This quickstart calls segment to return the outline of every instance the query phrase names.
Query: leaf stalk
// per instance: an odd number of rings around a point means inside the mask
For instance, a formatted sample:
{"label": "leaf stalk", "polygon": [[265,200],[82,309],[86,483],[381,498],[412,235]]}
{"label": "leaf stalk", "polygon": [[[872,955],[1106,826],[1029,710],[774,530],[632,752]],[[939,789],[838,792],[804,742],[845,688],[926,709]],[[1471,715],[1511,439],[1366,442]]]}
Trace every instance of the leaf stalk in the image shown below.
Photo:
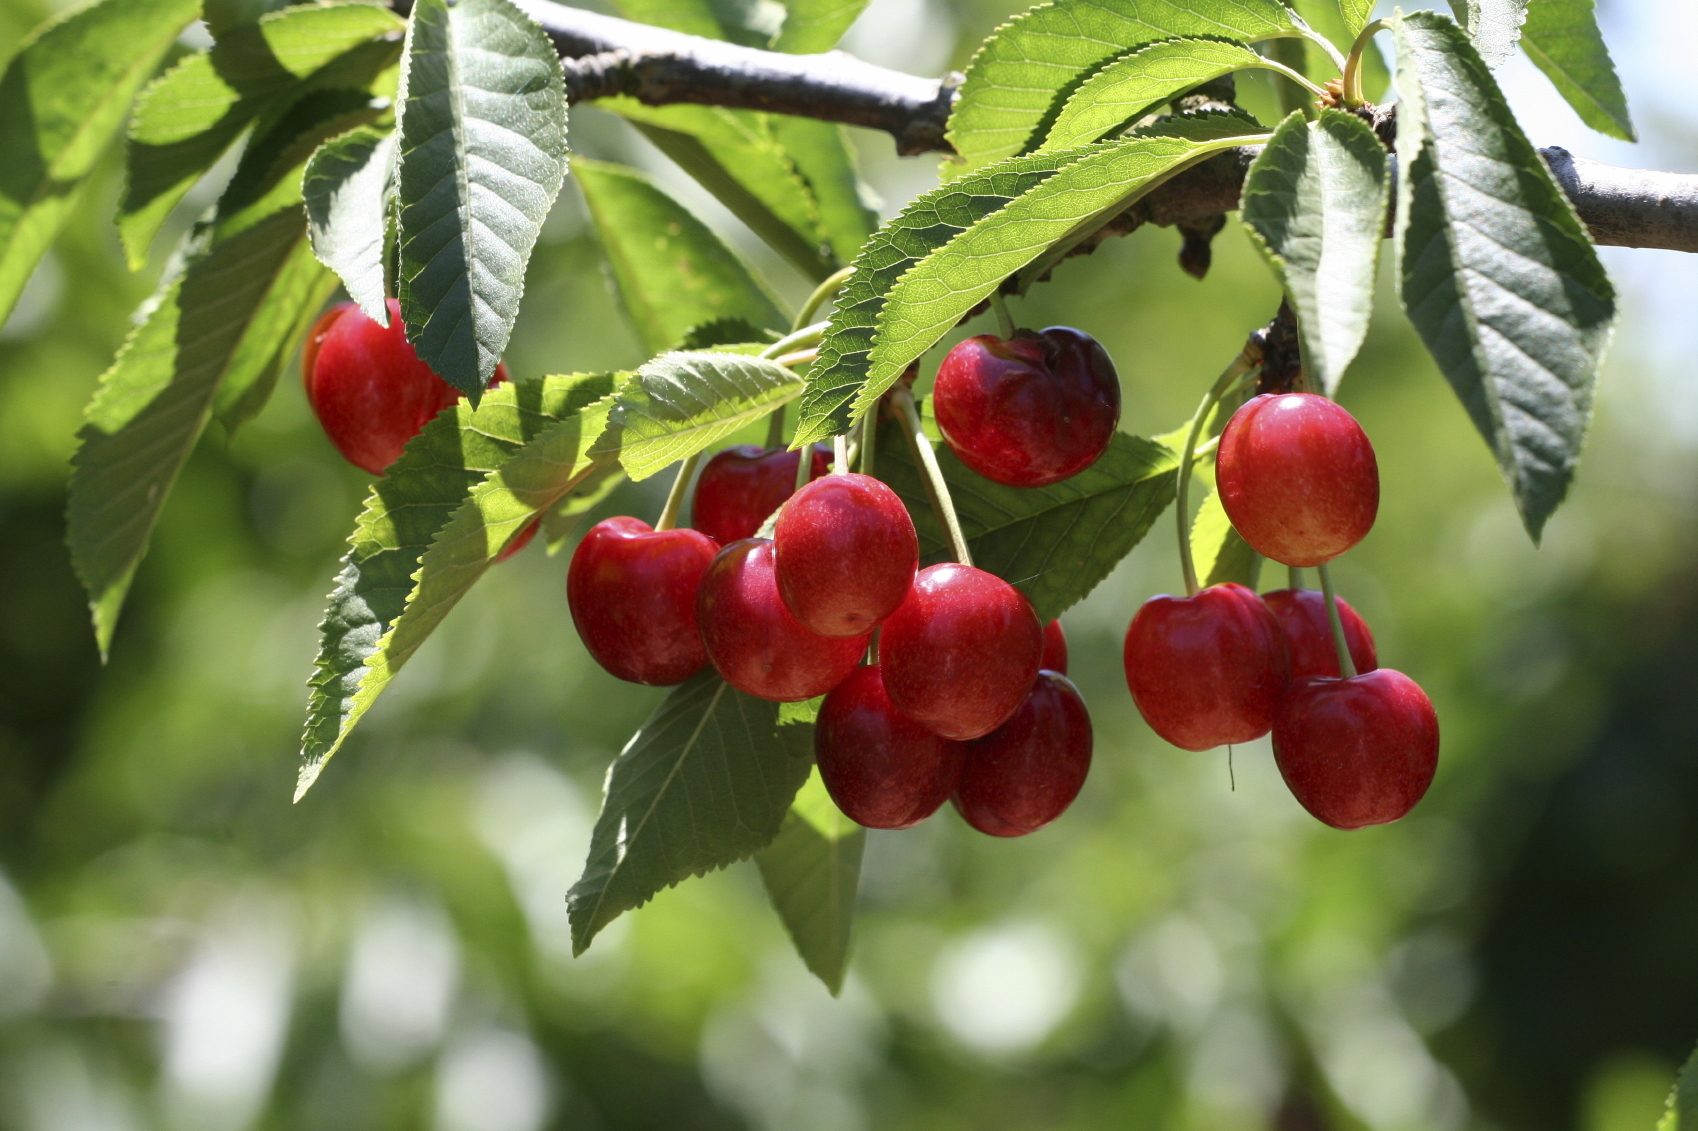
{"label": "leaf stalk", "polygon": [[1368,44],[1378,32],[1391,28],[1392,24],[1388,18],[1370,22],[1357,37],[1342,68],[1343,84],[1343,101],[1350,106],[1359,105],[1364,102],[1362,77],[1363,59]]}
{"label": "leaf stalk", "polygon": [[804,303],[793,324],[793,331],[799,331],[812,322],[822,306],[839,292],[853,274],[853,267],[844,267],[826,278],[819,284]]}
{"label": "leaf stalk", "polygon": [[681,461],[677,475],[671,487],[660,516],[653,529],[657,531],[669,530],[675,527],[689,486],[702,453],[698,452]]}

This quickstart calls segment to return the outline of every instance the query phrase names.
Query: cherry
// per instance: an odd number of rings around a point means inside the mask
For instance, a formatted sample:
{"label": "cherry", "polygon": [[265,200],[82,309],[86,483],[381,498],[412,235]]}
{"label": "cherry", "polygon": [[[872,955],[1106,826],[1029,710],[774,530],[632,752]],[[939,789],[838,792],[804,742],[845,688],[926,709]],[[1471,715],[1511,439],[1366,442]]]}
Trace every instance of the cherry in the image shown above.
{"label": "cherry", "polygon": [[1061,623],[1058,619],[1048,622],[1044,629],[1044,646],[1040,666],[1042,670],[1048,670],[1063,675],[1067,674],[1068,658],[1068,645]]}
{"label": "cherry", "polygon": [[879,666],[858,667],[826,696],[818,714],[815,733],[816,759],[824,785],[840,809],[859,824],[870,828],[897,829],[911,827],[937,810],[956,788],[966,744],[948,740],[899,713],[888,697]]}
{"label": "cherry", "polygon": [[963,740],[984,736],[1007,720],[1024,701],[1039,669],[1044,643],[1043,628],[1026,597],[1018,589],[992,574],[954,562],[921,569],[906,599],[882,625],[880,655],[887,691],[898,710],[947,738]]}
{"label": "cherry", "polygon": [[590,654],[612,675],[633,682],[662,686],[683,682],[707,664],[707,656],[696,628],[695,606],[698,583],[719,548],[707,537],[691,529],[654,530],[640,519],[616,516],[599,522],[587,533],[573,554],[567,577],[568,602],[575,625]]}
{"label": "cherry", "polygon": [[[777,449],[765,449],[752,445],[739,445],[719,451],[704,467],[696,483],[691,515],[694,527],[723,544],[754,536],[765,521],[794,491],[800,452]],[[811,479],[818,479],[829,471],[829,453],[817,446],[812,449]]]}
{"label": "cherry", "polygon": [[1041,487],[1066,479],[1094,463],[1105,451],[1117,428],[1122,400],[1116,370],[1106,350],[1092,336],[1068,327],[1051,327],[1037,333],[1020,330],[1010,340],[982,334],[959,343],[945,356],[935,379],[933,402],[939,428],[952,451],[972,470],[996,482],[1017,487]]}
{"label": "cherry", "polygon": [[1438,718],[1428,697],[1412,679],[1393,669],[1380,669],[1350,678],[1312,677],[1298,684],[1288,696],[1272,733],[1276,765],[1298,801],[1316,818],[1338,829],[1352,829],[1395,821],[1407,814],[1427,791],[1436,770],[1439,744]]}
{"label": "cherry", "polygon": [[[1283,589],[1262,594],[1262,599],[1273,612],[1285,635],[1291,659],[1293,683],[1314,676],[1340,677],[1337,655],[1322,591]],[[1341,597],[1338,601],[1340,618],[1352,659],[1359,674],[1377,668],[1377,655],[1373,635],[1364,621]]]}
{"label": "cherry", "polygon": [[1123,647],[1127,684],[1142,715],[1156,733],[1176,746],[1196,751],[1253,740],[1267,733],[1273,725],[1290,678],[1290,660],[1279,622],[1251,589],[1228,582],[1206,588],[1192,597],[1154,596],[1141,607],[1128,628]]}
{"label": "cherry", "polygon": [[748,695],[781,702],[807,700],[832,690],[856,667],[867,647],[867,637],[825,637],[809,631],[791,615],[780,599],[775,578],[773,543],[765,539],[744,539],[722,548],[702,577],[696,599],[696,617],[709,659],[725,680]]}
{"label": "cherry", "polygon": [[497,555],[493,564],[499,564],[508,560],[524,550],[534,538],[541,523],[540,516],[534,519],[513,536]]}
{"label": "cherry", "polygon": [[772,540],[777,586],[787,608],[803,626],[818,634],[836,637],[865,635],[900,606],[913,582],[918,565],[918,543],[914,525],[901,499],[885,483],[864,474],[833,474],[804,485],[782,506]]}
{"label": "cherry", "polygon": [[[372,474],[381,474],[402,452],[406,444],[439,412],[456,403],[461,394],[422,362],[406,339],[398,300],[388,299],[390,327],[381,327],[351,303],[338,304],[323,314],[309,332],[301,355],[307,398],[327,435],[347,460]],[[492,387],[507,379],[506,366],[499,364],[490,383]]]}
{"label": "cherry", "polygon": [[1091,762],[1093,739],[1089,716],[1080,694],[1068,679],[1052,671],[1041,672],[1024,702],[1006,722],[986,736],[967,743],[961,777],[953,797],[956,808],[972,827],[991,836],[1012,837],[1033,833],[1056,819],[1075,799],[1086,778]]}
{"label": "cherry", "polygon": [[1229,519],[1246,541],[1263,555],[1290,566],[1316,566],[1328,561],[1356,545],[1373,526],[1380,498],[1376,457],[1365,433],[1349,412],[1325,397],[1307,393],[1263,394],[1250,400],[1235,413],[1221,436],[1216,463],[1218,490]]}

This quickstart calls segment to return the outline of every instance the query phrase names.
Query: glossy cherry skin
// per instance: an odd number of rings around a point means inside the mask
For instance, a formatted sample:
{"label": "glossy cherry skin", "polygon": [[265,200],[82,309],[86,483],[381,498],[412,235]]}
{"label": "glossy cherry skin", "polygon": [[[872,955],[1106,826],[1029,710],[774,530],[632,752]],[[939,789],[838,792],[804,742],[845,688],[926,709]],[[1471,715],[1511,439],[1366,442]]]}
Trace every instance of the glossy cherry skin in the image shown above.
{"label": "glossy cherry skin", "polygon": [[652,530],[648,524],[633,517],[615,517],[601,521],[587,533],[575,551],[568,570],[567,591],[572,618],[590,654],[611,674],[628,681],[664,687],[682,682],[706,666],[708,658],[696,626],[695,613],[697,586],[719,547],[705,536],[691,529]]}
{"label": "glossy cherry skin", "polygon": [[825,697],[817,719],[815,733],[816,760],[824,784],[839,809],[862,826],[884,829],[908,828],[934,813],[956,788],[966,745],[941,737],[895,710],[886,691],[879,665],[858,667]]}
{"label": "glossy cherry skin", "polygon": [[1068,668],[1068,647],[1066,637],[1059,619],[1048,622],[1044,628],[1044,647],[1040,664],[1041,669],[1066,675]]}
{"label": "glossy cherry skin", "polygon": [[[1262,594],[1262,599],[1274,614],[1284,632],[1291,660],[1293,684],[1313,676],[1340,677],[1336,649],[1322,591],[1283,589]],[[1373,635],[1365,622],[1345,600],[1339,598],[1339,613],[1348,648],[1358,673],[1374,670],[1377,666],[1377,654]]]}
{"label": "glossy cherry skin", "polygon": [[494,559],[494,564],[499,564],[506,561],[515,556],[526,548],[534,538],[542,522],[540,518],[534,519],[511,538]]}
{"label": "glossy cherry skin", "polygon": [[1117,374],[1106,350],[1091,336],[1069,327],[1050,327],[1040,332],[1020,331],[1010,340],[982,334],[957,344],[942,361],[934,386],[933,404],[940,430],[952,451],[972,470],[1000,484],[1038,488],[1066,479],[1094,463],[1105,451],[1117,428],[1122,400]]}
{"label": "glossy cherry skin", "polygon": [[703,575],[696,599],[697,621],[708,657],[725,681],[749,695],[780,702],[801,701],[826,693],[843,681],[860,661],[868,642],[866,636],[829,638],[809,631],[790,614],[778,595],[771,540],[745,538],[722,549]]}
{"label": "glossy cherry skin", "polygon": [[1439,750],[1439,723],[1429,698],[1412,679],[1393,669],[1379,669],[1348,679],[1313,677],[1296,685],[1287,698],[1273,732],[1274,758],[1287,784],[1300,803],[1317,819],[1336,828],[1353,829],[1395,821],[1407,814],[1425,794],[1435,773]]}
{"label": "glossy cherry skin", "polygon": [[1058,818],[1075,799],[1089,772],[1093,743],[1092,727],[1084,702],[1073,684],[1058,672],[1041,671],[1025,701],[1005,723],[987,735],[969,743],[953,801],[963,818],[978,831],[998,837],[1017,837],[1034,832]]}
{"label": "glossy cherry skin", "polygon": [[[704,467],[695,486],[691,517],[694,527],[723,544],[754,536],[767,518],[794,492],[800,451],[761,448],[754,445],[737,445],[718,452]],[[829,471],[829,454],[817,446],[812,449],[811,479],[818,479]]]}
{"label": "glossy cherry skin", "polygon": [[1217,485],[1224,509],[1237,531],[1260,553],[1286,565],[1303,567],[1323,564],[1357,544],[1374,525],[1379,499],[1377,461],[1365,432],[1345,409],[1325,397],[1304,393],[1257,395],[1236,412],[1221,435],[1216,460]]}
{"label": "glossy cherry skin", "polygon": [[914,525],[901,499],[885,483],[863,474],[832,474],[807,484],[785,503],[774,528],[773,550],[778,588],[787,608],[807,629],[826,636],[863,636],[896,610],[908,594],[918,567],[918,543]]}
{"label": "glossy cherry skin", "polygon": [[1290,679],[1290,662],[1284,636],[1274,615],[1252,590],[1229,582],[1205,588],[1194,597],[1155,596],[1145,603],[1134,617],[1126,635],[1123,655],[1128,686],[1142,715],[1156,733],[1176,746],[1197,751],[1254,740],[1271,730]]}
{"label": "glossy cherry skin", "polygon": [[1006,581],[984,571],[952,562],[921,569],[901,606],[883,624],[880,641],[880,659],[889,696],[899,711],[949,739],[966,740],[986,735],[1007,720],[1024,701],[1039,670],[1043,648],[1043,628],[1026,597]]}
{"label": "glossy cherry skin", "polygon": [[[405,446],[436,414],[457,402],[461,394],[422,362],[406,339],[398,300],[387,299],[391,326],[382,328],[351,303],[330,308],[310,331],[301,356],[307,399],[330,440],[348,461],[373,474],[381,474],[401,453]],[[489,385],[499,384],[508,376],[504,365],[499,365]]]}

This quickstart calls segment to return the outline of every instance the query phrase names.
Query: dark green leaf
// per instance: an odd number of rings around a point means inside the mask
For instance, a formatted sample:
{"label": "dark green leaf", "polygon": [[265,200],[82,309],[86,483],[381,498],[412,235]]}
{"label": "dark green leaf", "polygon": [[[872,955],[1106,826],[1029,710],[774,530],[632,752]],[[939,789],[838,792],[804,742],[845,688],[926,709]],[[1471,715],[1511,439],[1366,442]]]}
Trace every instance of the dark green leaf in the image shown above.
{"label": "dark green leaf", "polygon": [[[781,328],[788,324],[765,287],[727,246],[695,216],[640,173],[626,167],[574,157],[571,168],[595,222],[627,313],[650,353],[673,347],[695,327],[714,321],[731,320],[764,328]],[[744,334],[732,340],[746,342],[759,335]]]}
{"label": "dark green leaf", "polygon": [[1195,570],[1205,586],[1233,582],[1255,589],[1257,585],[1263,559],[1232,526],[1219,499],[1218,492],[1211,491],[1192,522],[1190,533]]}
{"label": "dark green leaf", "polygon": [[1528,12],[1529,0],[1449,0],[1452,9],[1471,40],[1475,49],[1487,66],[1494,68],[1502,65],[1512,55]]}
{"label": "dark green leaf", "polygon": [[602,810],[595,826],[584,872],[567,896],[575,952],[582,952],[601,929],[623,912],[640,906],[662,889],[748,857],[772,842],[812,764],[811,727],[777,725],[778,705],[737,692],[709,668],[673,690],[610,766]]}
{"label": "dark green leaf", "polygon": [[500,360],[518,311],[529,255],[566,172],[566,105],[560,61],[549,38],[535,22],[507,0],[417,0],[410,20],[399,113],[398,199],[400,263],[399,296],[408,338],[423,361],[476,404]]}
{"label": "dark green leaf", "polygon": [[671,352],[649,360],[624,387],[610,411],[608,432],[594,444],[597,456],[617,456],[630,478],[638,481],[708,447],[794,398],[802,389],[802,378],[791,370],[763,358],[719,352]]}
{"label": "dark green leaf", "polygon": [[1268,60],[1242,44],[1202,39],[1179,39],[1153,44],[1109,62],[1081,84],[1062,107],[1040,148],[1063,149],[1095,142],[1121,130],[1154,107],[1202,83],[1239,70],[1267,66]]}
{"label": "dark green leaf", "polygon": [[1306,369],[1327,394],[1332,395],[1364,340],[1372,312],[1378,252],[1384,233],[1389,191],[1389,155],[1370,126],[1350,113],[1327,109],[1311,124],[1298,112],[1282,123],[1248,173],[1241,203],[1243,221],[1280,276],[1296,310]]}
{"label": "dark green leaf", "polygon": [[206,0],[202,6],[208,29],[215,38],[221,38],[240,26],[257,23],[263,16],[290,6],[290,0]]}
{"label": "dark green leaf", "polygon": [[1665,1112],[1657,1126],[1656,1131],[1698,1131],[1698,1050],[1695,1050],[1679,1071],[1675,1084],[1667,1099]]}
{"label": "dark green leaf", "polygon": [[374,485],[357,525],[321,627],[321,646],[313,677],[296,797],[306,791],[378,695],[517,530],[539,513],[553,510],[574,491],[576,509],[587,509],[597,496],[591,480],[611,462],[589,458],[584,451],[603,429],[617,379],[611,375],[579,375],[496,386],[475,409],[464,401],[434,418]]}
{"label": "dark green leaf", "polygon": [[352,300],[381,325],[388,326],[385,275],[385,236],[392,190],[396,139],[392,132],[363,127],[329,140],[319,147],[305,168],[302,185],[313,249],[320,262],[335,272]]}
{"label": "dark green leaf", "polygon": [[973,57],[950,120],[949,137],[970,170],[1032,149],[1042,141],[1057,110],[1076,86],[1108,61],[1146,44],[1178,37],[1222,38],[1250,43],[1295,34],[1299,25],[1291,12],[1275,0],[1190,0],[1182,4],[1167,0],[1054,0],[1029,9],[994,32]]}
{"label": "dark green leaf", "polygon": [[757,354],[780,339],[778,331],[760,328],[740,318],[727,318],[708,321],[691,327],[673,348],[682,351],[721,350],[731,352]]}
{"label": "dark green leaf", "polygon": [[754,856],[770,899],[805,964],[835,995],[840,992],[846,971],[866,832],[841,813],[832,801],[816,770],[800,789],[775,839]]}
{"label": "dark green leaf", "polygon": [[151,75],[178,34],[197,15],[195,0],[107,0],[74,12],[39,29],[21,44],[0,78],[0,154],[0,298],[0,323],[5,321],[29,277],[79,199],[88,173],[122,123],[137,90]]}
{"label": "dark green leaf", "polygon": [[781,31],[772,44],[773,50],[801,54],[825,52],[833,48],[867,5],[868,0],[787,0],[785,18]]}
{"label": "dark green leaf", "polygon": [[276,274],[262,305],[254,312],[250,324],[217,389],[212,408],[214,417],[231,433],[257,415],[266,404],[294,350],[337,287],[335,277],[314,258],[309,241],[298,241]]}
{"label": "dark green leaf", "polygon": [[1625,97],[1612,60],[1596,22],[1593,0],[1530,0],[1520,43],[1526,52],[1588,126],[1611,137],[1629,141],[1637,141]]}
{"label": "dark green leaf", "polygon": [[1414,13],[1396,23],[1400,96],[1399,165],[1408,172],[1399,185],[1398,214],[1403,302],[1411,320],[1494,452],[1534,540],[1568,489],[1589,421],[1596,374],[1616,316],[1615,293],[1584,228],[1535,149],[1522,132],[1490,73],[1456,23],[1434,13]]}
{"label": "dark green leaf", "polygon": [[[945,446],[937,454],[977,567],[998,575],[1023,590],[1044,622],[1053,619],[1090,592],[1143,537],[1174,498],[1177,454],[1160,444],[1120,433],[1097,463],[1071,478],[1045,488],[1011,488],[994,483],[967,469]],[[920,538],[923,563],[949,559],[946,540],[927,497],[925,484],[899,431],[890,421],[880,426],[876,472],[906,503]]]}

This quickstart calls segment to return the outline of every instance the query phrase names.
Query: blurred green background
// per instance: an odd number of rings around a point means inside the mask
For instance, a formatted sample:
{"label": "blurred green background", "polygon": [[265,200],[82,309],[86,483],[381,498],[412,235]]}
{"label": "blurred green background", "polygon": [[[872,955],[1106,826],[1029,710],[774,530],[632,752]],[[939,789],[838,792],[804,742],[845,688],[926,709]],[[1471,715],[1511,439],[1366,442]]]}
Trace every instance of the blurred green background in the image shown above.
{"label": "blurred green background", "polygon": [[[1282,787],[1265,742],[1237,750],[1233,790],[1224,754],[1186,754],[1155,740],[1133,710],[1119,668],[1119,636],[1141,600],[1179,584],[1169,520],[1065,621],[1099,744],[1090,782],[1065,818],[1032,838],[1005,842],[974,835],[948,810],[910,832],[871,834],[850,983],[834,1001],[794,957],[749,864],[668,891],[571,958],[563,895],[580,868],[606,762],[662,696],[604,675],[578,645],[563,598],[564,562],[535,547],[488,577],[414,660],[305,802],[289,804],[316,623],[365,484],[321,436],[294,381],[235,438],[209,432],[177,486],[102,669],[62,542],[64,482],[82,407],[151,281],[126,274],[110,219],[121,176],[112,161],[0,335],[0,1127],[22,1131],[317,1129],[1013,1129],[1649,1131],[1698,1023],[1698,388],[1692,381],[1698,265],[1677,253],[1608,250],[1625,308],[1578,487],[1537,551],[1527,543],[1488,454],[1383,288],[1380,318],[1341,395],[1375,439],[1385,491],[1377,530],[1336,568],[1341,589],[1376,629],[1382,662],[1414,675],[1438,704],[1445,745],[1433,793],[1402,824],[1345,835],[1311,821]],[[1014,312],[1025,324],[1075,324],[1101,337],[1120,365],[1130,432],[1171,429],[1279,296],[1234,223],[1201,284],[1177,271],[1175,232],[1148,229],[1067,265]],[[1535,140],[1619,163],[1698,172],[1698,131],[1685,55],[1698,30],[1690,0],[1607,0],[1599,6],[1646,142],[1635,148],[1591,138],[1523,59],[1500,73]],[[642,357],[611,296],[596,239],[570,186],[545,231],[508,361],[519,376],[630,365]],[[875,0],[845,46],[915,73],[955,68],[1014,5],[989,0]],[[575,110],[574,148],[648,169],[754,260],[793,303],[807,288],[618,120]],[[886,216],[936,177],[931,159],[896,160],[884,136],[859,137],[863,174]],[[51,9],[36,0],[0,0],[0,55]],[[664,477],[618,491],[600,513],[656,513]]]}

